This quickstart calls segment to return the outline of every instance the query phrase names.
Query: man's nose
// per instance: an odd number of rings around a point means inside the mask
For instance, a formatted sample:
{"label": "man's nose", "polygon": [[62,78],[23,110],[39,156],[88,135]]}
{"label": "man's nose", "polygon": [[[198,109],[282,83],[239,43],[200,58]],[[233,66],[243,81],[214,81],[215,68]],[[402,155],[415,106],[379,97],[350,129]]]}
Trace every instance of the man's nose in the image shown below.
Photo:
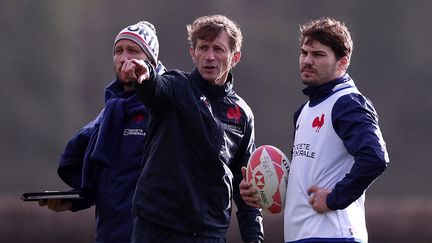
{"label": "man's nose", "polygon": [[206,52],[205,58],[208,60],[214,60],[215,58],[214,51],[210,49]]}
{"label": "man's nose", "polygon": [[130,55],[126,52],[123,52],[120,57],[120,62],[123,63],[126,61],[131,59]]}
{"label": "man's nose", "polygon": [[313,62],[313,57],[312,59],[311,55],[308,54],[303,58],[302,63],[305,64],[312,64]]}

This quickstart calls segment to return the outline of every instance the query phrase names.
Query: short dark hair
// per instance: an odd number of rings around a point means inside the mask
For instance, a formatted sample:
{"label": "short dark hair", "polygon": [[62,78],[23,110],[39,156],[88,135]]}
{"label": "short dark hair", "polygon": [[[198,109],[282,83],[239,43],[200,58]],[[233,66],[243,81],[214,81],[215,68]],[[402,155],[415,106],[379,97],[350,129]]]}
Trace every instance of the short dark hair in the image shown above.
{"label": "short dark hair", "polygon": [[211,15],[209,16],[203,16],[198,18],[191,24],[187,26],[188,36],[188,40],[192,48],[196,47],[197,40],[200,39],[208,41],[213,41],[224,29],[227,33],[230,41],[230,47],[232,52],[240,51],[242,45],[242,41],[243,37],[239,26],[237,23],[223,15]]}
{"label": "short dark hair", "polygon": [[350,33],[344,23],[329,17],[324,17],[317,20],[312,20],[303,25],[300,26],[300,43],[301,45],[305,44],[309,45],[316,41],[322,44],[331,48],[335,54],[336,58],[339,59],[345,56],[350,60],[353,49],[353,42]]}

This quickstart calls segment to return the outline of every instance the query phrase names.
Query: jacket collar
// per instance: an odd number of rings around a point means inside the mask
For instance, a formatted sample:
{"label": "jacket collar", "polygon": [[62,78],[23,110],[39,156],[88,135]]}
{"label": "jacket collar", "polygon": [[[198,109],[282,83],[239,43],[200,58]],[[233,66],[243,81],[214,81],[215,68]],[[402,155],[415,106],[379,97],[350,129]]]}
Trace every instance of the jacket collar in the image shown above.
{"label": "jacket collar", "polygon": [[105,92],[105,102],[106,102],[111,99],[116,98],[128,98],[134,95],[135,93],[135,91],[134,90],[130,91],[124,91],[124,89],[122,83],[117,79],[113,81],[106,87]]}
{"label": "jacket collar", "polygon": [[195,68],[191,74],[191,79],[198,83],[199,86],[207,96],[214,97],[222,97],[226,96],[232,91],[234,83],[234,79],[232,74],[230,72],[228,75],[227,80],[224,85],[216,85],[210,84],[207,80],[203,79],[201,75],[196,68]]}
{"label": "jacket collar", "polygon": [[309,97],[310,102],[310,106],[313,106],[319,103],[336,91],[335,87],[347,82],[351,79],[348,73],[345,73],[344,75],[339,78],[333,80],[318,86],[309,86],[305,88],[302,90],[305,95]]}

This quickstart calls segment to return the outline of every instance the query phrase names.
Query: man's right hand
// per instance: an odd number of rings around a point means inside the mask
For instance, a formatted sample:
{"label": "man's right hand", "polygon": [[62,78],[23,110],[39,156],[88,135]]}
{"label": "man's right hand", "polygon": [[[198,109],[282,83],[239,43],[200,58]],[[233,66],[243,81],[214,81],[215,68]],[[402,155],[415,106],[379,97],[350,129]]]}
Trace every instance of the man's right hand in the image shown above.
{"label": "man's right hand", "polygon": [[124,64],[123,64],[119,75],[121,80],[128,82],[136,81],[140,84],[145,80],[149,79],[150,75],[149,69],[146,63],[142,60],[135,59],[131,59],[124,62]]}
{"label": "man's right hand", "polygon": [[70,200],[64,199],[44,199],[37,202],[39,202],[39,206],[46,206],[53,211],[58,212],[70,210],[72,207],[72,203]]}

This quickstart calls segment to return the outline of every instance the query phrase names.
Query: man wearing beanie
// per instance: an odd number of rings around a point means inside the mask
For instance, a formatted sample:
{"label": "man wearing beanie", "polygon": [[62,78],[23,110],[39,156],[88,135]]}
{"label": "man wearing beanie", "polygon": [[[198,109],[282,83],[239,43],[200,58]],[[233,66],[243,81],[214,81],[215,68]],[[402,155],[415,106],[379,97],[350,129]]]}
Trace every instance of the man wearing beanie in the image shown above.
{"label": "man wearing beanie", "polygon": [[144,104],[149,107],[151,117],[148,133],[148,140],[144,147],[143,166],[133,201],[134,226],[132,242],[141,243],[179,242],[184,243],[217,243],[226,242],[226,236],[231,218],[233,199],[238,209],[236,213],[243,242],[263,242],[262,214],[260,210],[247,206],[239,195],[239,184],[242,179],[241,167],[245,166],[254,148],[254,117],[251,109],[243,99],[233,90],[234,78],[231,69],[240,61],[242,37],[240,29],[235,22],[222,15],[201,16],[187,27],[191,46],[190,53],[196,67],[191,73],[174,70],[161,75],[157,74],[151,63],[133,59],[124,64],[119,77],[136,85],[137,93]]}
{"label": "man wearing beanie", "polygon": [[148,109],[140,102],[133,86],[118,77],[123,65],[127,60],[136,59],[149,62],[157,73],[162,73],[166,70],[158,60],[159,44],[154,26],[150,22],[142,21],[129,26],[119,32],[114,41],[113,58],[116,79],[105,89],[105,107],[95,119],[79,130],[72,139],[68,142],[59,162],[58,176],[67,184],[77,191],[84,192],[85,200],[42,200],[38,202],[42,206],[47,206],[54,211],[76,211],[88,208],[95,204],[96,216],[96,243],[129,243],[132,229],[131,203],[139,173],[141,169],[142,149],[146,139],[149,115]]}

